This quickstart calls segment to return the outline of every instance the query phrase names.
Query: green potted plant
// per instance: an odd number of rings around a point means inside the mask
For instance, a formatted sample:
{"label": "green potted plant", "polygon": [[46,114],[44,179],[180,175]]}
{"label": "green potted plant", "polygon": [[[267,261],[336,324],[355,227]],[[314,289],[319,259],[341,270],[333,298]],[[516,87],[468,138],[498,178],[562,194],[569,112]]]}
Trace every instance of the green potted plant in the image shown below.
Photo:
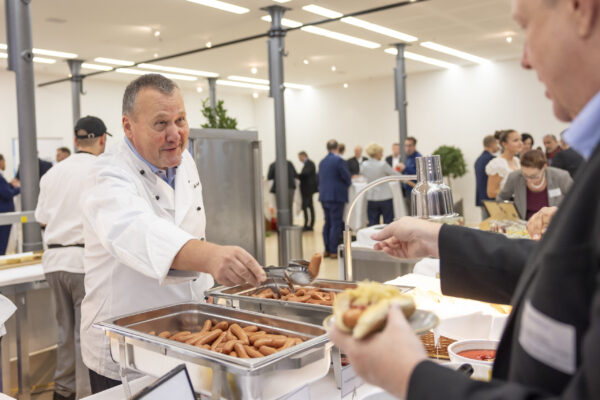
{"label": "green potted plant", "polygon": [[467,171],[467,166],[462,152],[459,148],[452,146],[446,146],[444,145],[437,148],[433,153],[435,155],[439,155],[441,160],[441,164],[443,176],[448,177],[449,186],[452,188],[451,180],[465,175]]}
{"label": "green potted plant", "polygon": [[202,106],[202,115],[206,118],[207,122],[201,125],[202,128],[230,129],[237,129],[237,119],[227,116],[227,111],[222,104],[224,104],[223,100],[219,100],[214,110],[210,105],[208,98],[203,101]]}

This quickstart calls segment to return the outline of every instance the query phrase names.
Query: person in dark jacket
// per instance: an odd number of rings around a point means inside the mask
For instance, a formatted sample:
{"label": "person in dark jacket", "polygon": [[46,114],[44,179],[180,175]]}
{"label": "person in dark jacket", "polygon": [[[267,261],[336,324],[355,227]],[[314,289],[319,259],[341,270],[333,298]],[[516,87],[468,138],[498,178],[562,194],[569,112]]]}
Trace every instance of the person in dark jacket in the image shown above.
{"label": "person in dark jacket", "polygon": [[[585,166],[576,176],[577,180],[553,216],[540,241],[511,239],[501,235],[458,226],[442,225],[414,218],[403,218],[373,236],[376,249],[398,257],[439,257],[441,288],[444,294],[495,303],[512,304],[512,310],[506,322],[493,364],[491,382],[476,381],[428,360],[422,344],[404,317],[399,307],[392,307],[388,313],[386,327],[382,332],[373,334],[366,340],[356,340],[338,328],[330,328],[331,339],[348,358],[358,375],[398,397],[406,399],[492,400],[559,399],[567,400],[600,399],[600,192],[598,188],[600,173],[600,46],[600,0],[513,0],[512,13],[524,32],[525,39],[521,62],[523,68],[535,70],[553,104],[554,113],[562,122],[572,122],[564,138],[585,160]],[[536,238],[538,224],[527,224],[530,234]]]}
{"label": "person in dark jacket", "polygon": [[484,150],[480,156],[476,160],[474,167],[476,179],[476,198],[475,205],[481,208],[482,215],[482,219],[487,219],[489,215],[483,204],[482,200],[491,200],[487,195],[487,186],[488,176],[485,171],[485,168],[489,161],[496,157],[493,154],[497,152],[499,148],[498,140],[492,135],[489,135],[484,138],[483,142]]}
{"label": "person in dark jacket", "polygon": [[[303,166],[298,178],[300,182],[300,189],[302,200],[302,208],[304,216],[304,224],[303,231],[313,231],[315,216],[313,202],[313,194],[318,192],[318,182],[315,165],[313,161],[309,159],[305,151],[298,152],[298,157]],[[310,213],[310,219],[309,216],[309,211]]]}
{"label": "person in dark jacket", "polygon": [[582,157],[575,151],[564,141],[562,137],[565,131],[561,133],[560,145],[563,151],[558,152],[554,157],[552,166],[555,168],[559,168],[568,171],[572,178],[574,177],[579,167],[584,161]]}
{"label": "person in dark jacket", "polygon": [[[294,194],[296,187],[295,178],[296,180],[297,173],[292,163],[287,159],[288,177],[288,190],[289,188],[288,208],[292,216],[293,208],[293,202]],[[277,189],[276,186],[276,175],[275,162],[270,164],[267,179],[273,181],[270,192],[275,194]],[[276,206],[281,207],[279,204]]]}
{"label": "person in dark jacket", "polygon": [[326,257],[337,258],[337,247],[340,240],[343,227],[343,215],[345,203],[348,203],[348,188],[351,184],[351,177],[345,161],[338,154],[338,145],[337,141],[332,139],[327,144],[328,155],[320,162],[318,175],[319,179],[319,199],[322,204],[325,216],[325,224],[323,230],[323,235],[325,248],[324,255]]}
{"label": "person in dark jacket", "polygon": [[[52,163],[41,159],[42,158],[38,158],[39,174],[39,180],[53,165]],[[17,171],[16,178],[16,179],[20,179],[20,165]]]}
{"label": "person in dark jacket", "polygon": [[360,171],[360,167],[361,163],[367,160],[367,157],[362,156],[363,148],[360,146],[356,146],[354,150],[354,156],[346,161],[351,176],[359,175]]}
{"label": "person in dark jacket", "polygon": [[[9,184],[0,172],[0,213],[15,211],[15,208],[13,198],[20,193],[20,183],[18,179],[13,179]],[[0,255],[5,255],[11,229],[11,225],[2,225],[0,228]],[[4,157],[1,153],[0,156],[0,171],[4,171],[6,164]]]}

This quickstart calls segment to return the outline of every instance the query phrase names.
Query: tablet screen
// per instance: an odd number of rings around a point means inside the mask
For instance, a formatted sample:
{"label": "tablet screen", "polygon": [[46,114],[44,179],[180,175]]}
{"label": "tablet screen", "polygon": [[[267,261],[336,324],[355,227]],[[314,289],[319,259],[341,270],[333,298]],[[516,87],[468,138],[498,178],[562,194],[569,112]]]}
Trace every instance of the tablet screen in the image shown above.
{"label": "tablet screen", "polygon": [[181,364],[162,377],[139,393],[132,397],[133,400],[162,400],[167,399],[190,400],[195,400],[195,396],[187,370],[184,364]]}

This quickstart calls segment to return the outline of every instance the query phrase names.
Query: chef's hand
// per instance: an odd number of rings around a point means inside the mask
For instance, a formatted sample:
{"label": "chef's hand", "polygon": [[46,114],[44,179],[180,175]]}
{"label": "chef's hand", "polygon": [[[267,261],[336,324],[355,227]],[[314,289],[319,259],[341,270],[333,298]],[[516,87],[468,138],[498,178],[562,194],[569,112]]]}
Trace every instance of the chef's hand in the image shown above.
{"label": "chef's hand", "polygon": [[382,332],[374,334],[362,340],[356,340],[349,334],[342,331],[333,324],[329,328],[328,333],[333,343],[337,345],[348,357],[351,364],[358,375],[366,381],[383,389],[400,398],[405,398],[411,374],[416,366],[427,357],[421,341],[416,337],[398,306],[392,306],[389,312],[386,327]]}
{"label": "chef's hand", "polygon": [[542,208],[530,218],[527,224],[527,230],[529,234],[533,240],[540,240],[543,235],[544,235],[551,220],[558,209],[559,208],[554,206],[552,207],[544,207]]}
{"label": "chef's hand", "polygon": [[266,279],[266,275],[263,269],[258,263],[250,254],[240,247],[236,246],[223,246],[204,241],[196,240],[190,240],[182,247],[175,257],[172,263],[171,268],[175,269],[196,271],[208,273],[212,275],[218,283],[228,286],[233,286],[248,283],[257,286]]}
{"label": "chef's hand", "polygon": [[266,279],[266,275],[262,268],[254,258],[242,248],[237,246],[217,246],[210,258],[209,264],[210,272],[217,282],[226,286],[233,286],[248,283],[257,286]]}
{"label": "chef's hand", "polygon": [[375,244],[375,250],[380,250],[392,256],[400,258],[439,257],[438,239],[440,230],[442,225],[411,217],[403,217],[389,225],[379,232],[372,235],[371,239],[381,241]]}

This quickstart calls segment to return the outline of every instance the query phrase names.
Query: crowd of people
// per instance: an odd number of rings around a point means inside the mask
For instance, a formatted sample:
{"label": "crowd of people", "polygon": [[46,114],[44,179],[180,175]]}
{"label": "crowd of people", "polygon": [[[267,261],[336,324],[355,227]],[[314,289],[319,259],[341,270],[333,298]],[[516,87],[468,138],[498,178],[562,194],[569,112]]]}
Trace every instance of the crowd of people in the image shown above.
{"label": "crowd of people", "polygon": [[534,138],[528,133],[519,134],[515,129],[496,131],[495,135],[488,135],[483,140],[483,151],[474,164],[476,179],[476,206],[481,208],[482,220],[490,216],[484,204],[484,200],[513,201],[521,219],[526,220],[544,207],[558,206],[568,191],[575,175],[583,159],[562,140],[558,141],[555,135],[549,134],[543,137],[545,151],[540,148],[534,148]]}

